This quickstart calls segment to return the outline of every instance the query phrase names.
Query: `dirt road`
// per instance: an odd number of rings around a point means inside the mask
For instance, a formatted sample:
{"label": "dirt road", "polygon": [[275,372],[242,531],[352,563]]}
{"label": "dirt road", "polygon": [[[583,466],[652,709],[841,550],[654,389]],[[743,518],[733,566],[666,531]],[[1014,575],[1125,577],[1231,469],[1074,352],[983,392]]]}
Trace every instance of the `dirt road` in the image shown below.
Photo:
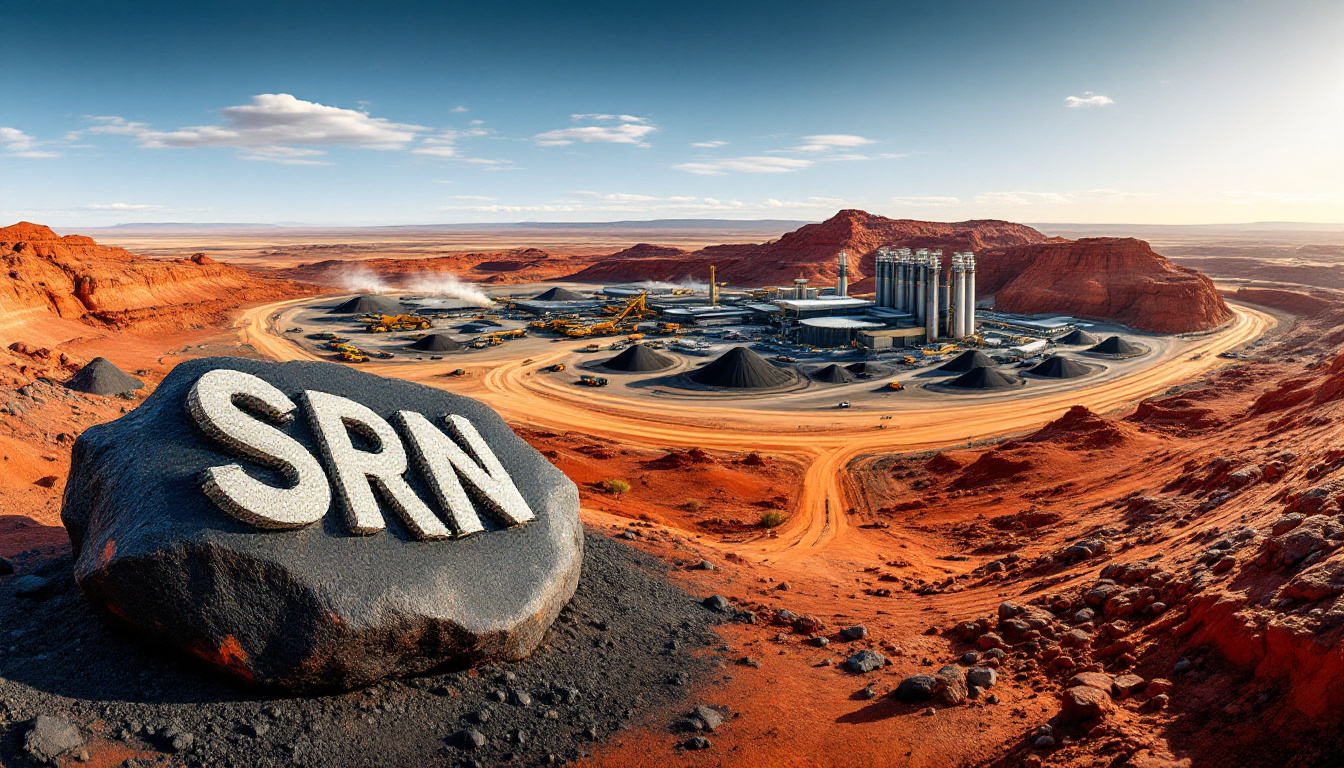
{"label": "dirt road", "polygon": [[[847,464],[861,455],[928,449],[1032,430],[1048,422],[1076,404],[1104,414],[1186,382],[1225,363],[1216,355],[1256,339],[1276,323],[1270,315],[1242,305],[1233,305],[1234,321],[1194,343],[1178,356],[1124,378],[1061,392],[1027,390],[1017,399],[951,398],[923,409],[894,412],[892,419],[880,422],[874,412],[786,411],[728,407],[705,408],[693,402],[652,402],[563,383],[534,371],[569,354],[568,349],[532,358],[525,367],[519,360],[472,368],[470,377],[446,377],[459,363],[448,360],[413,367],[372,363],[364,365],[368,371],[436,386],[485,401],[510,421],[545,430],[572,431],[643,447],[695,447],[794,455],[809,465],[797,510],[775,536],[733,543],[734,550],[778,562],[810,557],[842,538],[851,526],[841,480]],[[319,359],[283,335],[275,322],[279,314],[310,299],[265,305],[248,311],[237,321],[240,339],[278,360]]]}

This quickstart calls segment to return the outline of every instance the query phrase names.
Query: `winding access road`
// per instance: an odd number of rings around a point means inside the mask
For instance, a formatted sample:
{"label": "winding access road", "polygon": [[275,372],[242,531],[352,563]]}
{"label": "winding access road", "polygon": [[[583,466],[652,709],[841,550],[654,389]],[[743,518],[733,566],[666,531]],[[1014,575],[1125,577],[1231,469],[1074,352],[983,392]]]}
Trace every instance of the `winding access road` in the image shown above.
{"label": "winding access road", "polygon": [[[851,526],[841,480],[849,463],[862,455],[903,452],[964,444],[970,436],[981,439],[1025,432],[1043,426],[1076,404],[1103,413],[1123,408],[1226,364],[1217,355],[1253,341],[1276,323],[1272,316],[1243,305],[1231,305],[1235,318],[1219,330],[1198,338],[1174,356],[1125,377],[1064,389],[1027,389],[1014,396],[952,396],[936,401],[920,401],[920,408],[891,409],[892,419],[879,422],[873,411],[820,411],[715,403],[713,407],[687,399],[655,399],[574,386],[534,371],[572,354],[570,349],[534,356],[527,361],[502,361],[470,368],[472,376],[447,377],[460,363],[453,361],[431,361],[411,366],[373,362],[362,365],[368,371],[435,386],[485,401],[511,422],[550,431],[572,431],[645,448],[691,447],[784,454],[799,458],[807,467],[797,510],[775,536],[731,544],[735,551],[747,550],[777,562],[809,557],[844,537]],[[236,323],[240,340],[278,361],[323,359],[282,334],[277,325],[281,315],[315,300],[307,298],[256,307],[245,312]]]}

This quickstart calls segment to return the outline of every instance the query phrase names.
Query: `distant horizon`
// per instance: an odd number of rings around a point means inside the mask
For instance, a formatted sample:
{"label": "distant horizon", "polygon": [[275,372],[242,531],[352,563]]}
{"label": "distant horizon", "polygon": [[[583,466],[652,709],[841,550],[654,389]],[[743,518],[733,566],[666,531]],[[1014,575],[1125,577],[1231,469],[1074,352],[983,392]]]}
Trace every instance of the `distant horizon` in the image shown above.
{"label": "distant horizon", "polygon": [[[157,221],[125,222],[100,226],[63,226],[34,221],[28,223],[46,226],[61,235],[136,229],[177,229],[184,232],[259,229],[281,231],[294,230],[322,231],[440,229],[466,231],[474,229],[581,229],[587,227],[642,229],[704,226],[706,228],[743,229],[787,226],[793,228],[824,222],[831,217],[820,219],[741,219],[719,218],[674,218],[565,221],[525,220],[506,222],[489,222],[325,225],[296,222],[203,222]],[[1080,228],[1218,229],[1255,228],[1291,231],[1344,231],[1344,223],[1301,221],[1239,221],[1172,224],[1136,222],[1036,222],[1007,219],[969,219],[957,221],[945,219],[901,217],[909,220],[954,223],[965,221],[994,220],[1024,225],[1038,230]]]}

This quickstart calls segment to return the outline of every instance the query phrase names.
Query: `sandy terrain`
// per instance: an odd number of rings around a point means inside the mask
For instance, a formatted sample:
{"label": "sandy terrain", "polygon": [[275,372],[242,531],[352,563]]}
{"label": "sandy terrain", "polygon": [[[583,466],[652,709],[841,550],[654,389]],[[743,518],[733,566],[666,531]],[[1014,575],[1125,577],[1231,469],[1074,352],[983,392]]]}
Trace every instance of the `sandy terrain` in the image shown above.
{"label": "sandy terrain", "polygon": [[[578,388],[572,374],[537,374],[539,366],[609,356],[575,351],[586,343],[534,339],[441,360],[372,362],[365,369],[445,388],[487,401],[580,485],[586,523],[673,563],[676,581],[695,595],[723,594],[761,620],[720,628],[731,657],[751,660],[720,669],[694,696],[736,713],[704,752],[672,752],[686,737],[657,724],[616,734],[587,764],[602,765],[1017,765],[1177,765],[1280,764],[1296,754],[1303,765],[1323,764],[1333,744],[1316,732],[1337,721],[1338,702],[1309,680],[1339,681],[1338,631],[1317,627],[1311,601],[1275,602],[1288,573],[1255,567],[1255,551],[1217,573],[1204,553],[1220,533],[1251,525],[1263,543],[1274,520],[1339,466],[1337,376],[1327,357],[1340,342],[1332,298],[1275,302],[1322,316],[1291,318],[1257,305],[1234,303],[1235,319],[1215,332],[1185,338],[1153,336],[1154,352],[1076,381],[987,396],[950,396],[913,389],[890,396],[870,392],[881,380],[830,387],[814,385],[769,400],[655,393],[616,375],[606,390]],[[1059,712],[1066,671],[1015,649],[1001,668],[996,702],[934,709],[897,703],[886,695],[904,675],[932,672],[969,650],[958,623],[993,614],[1001,600],[1057,602],[1094,581],[1103,565],[1159,556],[1176,581],[1211,579],[1208,589],[1175,602],[1166,617],[1134,616],[1132,663],[1076,651],[1079,667],[1175,679],[1170,707],[1159,712],[1125,701],[1096,729],[1060,729],[1070,742],[1032,751],[1027,737]],[[278,359],[326,358],[284,331],[302,324],[308,297],[244,309],[231,330],[203,329],[163,338],[93,330],[78,339],[64,332],[46,341],[82,361],[101,353],[149,383],[133,400],[58,397],[58,385],[43,384],[21,417],[5,416],[0,445],[11,461],[0,487],[0,557],[29,551],[20,564],[63,546],[55,518],[73,434],[133,406],[178,359],[209,354],[255,354]],[[1295,453],[1283,475],[1231,490],[1225,504],[1209,506],[1225,477],[1209,468],[1217,457],[1268,468],[1284,450]],[[829,648],[770,620],[780,607],[821,619]],[[857,647],[875,648],[892,662],[877,673],[857,677],[835,666]],[[1061,547],[1096,536],[1112,546],[1104,557],[1076,562],[1053,559]],[[57,375],[40,361],[9,353],[4,371],[16,381]],[[202,238],[154,239],[161,255],[200,251]],[[862,643],[839,642],[835,630],[861,622],[870,633]],[[771,508],[789,513],[784,525],[767,534],[757,517]],[[995,576],[982,568],[1014,553],[1022,564]],[[600,487],[609,477],[630,480],[631,490],[618,498]],[[1219,360],[1218,351],[1256,349],[1251,361]],[[1198,671],[1176,675],[1172,664],[1185,656],[1199,661]],[[1107,417],[1096,422],[1067,415],[1075,404]],[[257,234],[247,247],[264,250],[286,245]],[[848,412],[833,407],[840,398],[856,403]],[[717,570],[691,569],[704,558]],[[444,377],[460,366],[468,376]]]}

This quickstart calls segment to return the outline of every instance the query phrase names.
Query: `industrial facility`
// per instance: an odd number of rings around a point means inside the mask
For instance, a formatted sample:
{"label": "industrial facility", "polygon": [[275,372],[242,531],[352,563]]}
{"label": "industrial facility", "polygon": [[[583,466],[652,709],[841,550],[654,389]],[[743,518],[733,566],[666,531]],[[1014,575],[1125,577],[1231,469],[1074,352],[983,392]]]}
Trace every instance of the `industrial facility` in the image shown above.
{"label": "industrial facility", "polygon": [[[1068,317],[1011,315],[977,308],[976,259],[973,252],[954,252],[946,260],[942,250],[881,247],[872,256],[872,295],[851,296],[851,265],[846,251],[836,254],[834,285],[816,285],[804,275],[781,287],[735,288],[719,280],[718,270],[708,266],[708,283],[700,286],[647,283],[598,287],[575,284],[526,288],[493,296],[493,306],[449,305],[449,300],[418,297],[359,296],[325,308],[327,328],[307,336],[349,363],[375,359],[440,360],[448,356],[469,356],[508,344],[524,360],[555,341],[581,340],[575,354],[607,352],[607,356],[545,366],[545,373],[564,373],[567,364],[585,371],[575,383],[606,387],[612,374],[665,376],[660,385],[693,389],[753,391],[853,384],[865,379],[887,379],[880,392],[898,392],[917,380],[944,394],[999,390],[1087,376],[1108,368],[1102,361],[1121,361],[1148,354],[1152,348],[1117,336],[1102,338],[1083,329],[1097,326]],[[1066,346],[1083,359],[1059,356]]]}

